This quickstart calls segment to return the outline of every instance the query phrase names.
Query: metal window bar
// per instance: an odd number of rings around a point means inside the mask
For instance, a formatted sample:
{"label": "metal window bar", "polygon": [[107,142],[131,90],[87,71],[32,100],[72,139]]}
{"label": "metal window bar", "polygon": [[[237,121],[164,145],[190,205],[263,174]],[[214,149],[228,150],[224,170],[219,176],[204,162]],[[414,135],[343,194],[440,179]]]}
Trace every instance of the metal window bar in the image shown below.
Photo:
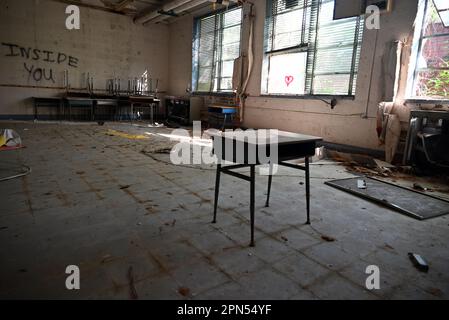
{"label": "metal window bar", "polygon": [[351,65],[351,71],[350,78],[349,82],[348,95],[352,95],[353,93],[354,81],[356,76],[357,68],[358,70],[357,59],[357,52],[359,48],[359,43],[360,29],[363,28],[363,24],[360,24],[362,20],[360,16],[357,17],[356,25],[355,36],[354,35],[353,53]]}
{"label": "metal window bar", "polygon": [[[426,0],[424,6],[424,19],[423,17],[420,33],[419,43],[416,57],[414,58],[418,61],[419,58],[421,54],[423,38],[425,29],[424,27],[427,22],[426,18],[428,13],[429,5],[429,0]],[[415,87],[418,74],[419,71],[418,68],[415,68],[413,76],[413,85],[412,83],[413,97],[415,94]]]}
{"label": "metal window bar", "polygon": [[309,36],[309,47],[310,49],[307,54],[306,76],[305,81],[306,85],[305,92],[307,94],[313,95],[313,88],[314,74],[316,62],[317,42],[317,37],[319,29],[319,25],[320,9],[322,4],[321,0],[311,1],[313,6],[311,12],[311,24]]}

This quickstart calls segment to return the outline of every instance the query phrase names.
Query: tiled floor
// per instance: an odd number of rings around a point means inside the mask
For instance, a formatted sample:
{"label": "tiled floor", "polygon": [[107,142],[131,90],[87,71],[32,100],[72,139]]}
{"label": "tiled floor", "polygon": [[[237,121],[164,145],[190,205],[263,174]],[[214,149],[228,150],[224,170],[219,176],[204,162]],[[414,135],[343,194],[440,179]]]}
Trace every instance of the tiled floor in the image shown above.
{"label": "tiled floor", "polygon": [[[264,208],[266,177],[258,176],[256,184],[256,248],[248,248],[249,234],[248,184],[228,176],[223,176],[217,224],[211,224],[214,175],[214,166],[175,166],[170,163],[169,155],[163,151],[172,144],[168,139],[169,129],[137,127],[129,124],[74,124],[1,122],[0,127],[15,129],[22,137],[26,149],[0,153],[0,172],[5,176],[7,167],[30,166],[33,171],[26,177],[0,182],[0,298],[102,298],[131,299],[129,267],[138,299],[355,299],[412,298],[435,299],[449,299],[449,216],[423,221],[417,221],[325,185],[327,179],[353,176],[340,165],[316,163],[312,164],[312,226],[305,225],[304,173],[284,168],[274,177],[270,207]],[[65,269],[67,265],[78,265],[81,272],[81,290],[67,290]],[[375,264],[380,268],[380,289],[370,291],[365,288],[366,266]],[[411,251],[421,254],[429,263],[430,271],[424,274],[414,268],[406,254]],[[139,140],[108,134],[108,128],[149,137]],[[333,242],[323,241],[322,234],[334,238]]]}

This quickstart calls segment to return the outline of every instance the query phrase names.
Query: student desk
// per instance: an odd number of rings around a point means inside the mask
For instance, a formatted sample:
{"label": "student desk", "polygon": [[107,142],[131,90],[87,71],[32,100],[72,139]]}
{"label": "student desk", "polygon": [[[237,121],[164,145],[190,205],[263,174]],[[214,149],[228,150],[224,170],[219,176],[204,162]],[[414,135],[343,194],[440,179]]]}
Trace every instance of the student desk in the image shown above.
{"label": "student desk", "polygon": [[57,108],[57,118],[60,119],[61,117],[61,111],[63,107],[62,99],[57,97],[32,97],[34,104],[34,120],[38,120],[38,108],[41,107],[53,107]]}
{"label": "student desk", "polygon": [[[270,159],[268,181],[268,190],[265,207],[268,207],[272,180],[272,165],[275,164],[305,171],[306,201],[307,224],[310,224],[310,189],[309,158],[315,154],[316,143],[323,138],[282,131],[273,130],[263,138],[252,139],[248,139],[248,131],[240,131],[230,132],[210,132],[213,142],[213,152],[218,159],[216,174],[213,223],[216,223],[217,208],[221,173],[227,174],[238,178],[250,182],[250,212],[251,234],[250,246],[254,246],[255,196],[255,167],[261,164],[265,164],[267,159],[263,159],[263,155],[269,156],[275,154],[275,148],[277,148],[277,159]],[[250,167],[250,175],[248,176],[231,170],[245,167]],[[286,162],[287,161],[304,157],[305,161],[304,166]],[[223,166],[224,161],[234,163],[234,164]],[[259,130],[251,130],[258,137]],[[273,143],[273,138],[277,138],[277,143]],[[259,150],[261,150],[261,154],[259,157]],[[229,148],[233,148],[231,153]]]}

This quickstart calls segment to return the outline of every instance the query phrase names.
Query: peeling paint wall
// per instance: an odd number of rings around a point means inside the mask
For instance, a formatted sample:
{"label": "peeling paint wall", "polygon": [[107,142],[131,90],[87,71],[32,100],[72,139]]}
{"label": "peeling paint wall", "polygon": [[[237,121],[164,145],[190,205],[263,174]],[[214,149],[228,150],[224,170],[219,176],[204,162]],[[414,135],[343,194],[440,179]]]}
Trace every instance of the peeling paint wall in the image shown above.
{"label": "peeling paint wall", "polygon": [[[417,0],[395,0],[392,13],[382,14],[380,24],[381,28],[378,32],[377,47],[374,51],[377,30],[365,30],[363,40],[356,95],[355,100],[340,100],[334,110],[321,101],[313,99],[301,99],[273,98],[260,95],[266,0],[255,1],[254,55],[255,59],[254,67],[247,90],[249,96],[247,100],[244,119],[244,126],[258,128],[273,128],[321,136],[326,140],[331,142],[373,149],[380,149],[375,128],[378,103],[382,101],[383,82],[382,73],[382,57],[387,52],[388,44],[395,40],[406,40],[412,33],[413,24],[417,10]],[[193,16],[189,15],[179,19],[170,25],[170,47],[177,49],[170,52],[171,67],[169,93],[175,95],[185,94],[186,83],[190,83],[191,75],[191,67],[187,67],[192,58],[191,47],[191,37]],[[402,106],[406,75],[406,64],[402,71],[398,98],[397,102],[402,121],[408,121],[408,107]],[[404,58],[409,54],[410,46],[405,46],[404,51]],[[368,118],[363,118],[368,103]],[[373,65],[373,71],[371,80],[371,70]],[[371,90],[368,89],[371,81]]]}
{"label": "peeling paint wall", "polygon": [[145,27],[134,24],[131,17],[80,7],[81,26],[80,30],[68,30],[65,26],[66,15],[65,10],[67,5],[48,0],[2,0],[0,4],[0,73],[0,115],[14,115],[33,114],[31,96],[54,96],[62,93],[64,70],[69,70],[69,82],[72,88],[85,88],[87,73],[93,78],[95,90],[106,90],[106,79],[117,77],[121,79],[121,88],[126,90],[128,78],[140,77],[146,70],[151,78],[159,78],[159,91],[168,90],[168,43],[169,36],[168,27],[163,25],[152,25]]}

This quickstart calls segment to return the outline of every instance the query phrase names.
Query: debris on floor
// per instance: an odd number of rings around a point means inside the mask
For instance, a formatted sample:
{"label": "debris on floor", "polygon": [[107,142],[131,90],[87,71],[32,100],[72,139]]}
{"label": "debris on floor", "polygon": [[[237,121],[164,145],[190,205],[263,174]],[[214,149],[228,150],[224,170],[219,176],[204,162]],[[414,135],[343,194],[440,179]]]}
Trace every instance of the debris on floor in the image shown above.
{"label": "debris on floor", "polygon": [[190,293],[190,289],[186,287],[182,287],[178,288],[178,293],[185,297],[187,297]]}
{"label": "debris on floor", "polygon": [[432,191],[432,189],[425,187],[424,187],[417,183],[413,183],[413,189],[421,191]]}
{"label": "debris on floor", "polygon": [[173,221],[164,223],[165,226],[169,226],[174,227],[176,223],[176,219],[173,219]]}
{"label": "debris on floor", "polygon": [[449,174],[442,172],[436,175],[431,176],[427,175],[422,175],[414,168],[410,166],[394,165],[384,161],[364,155],[352,154],[325,149],[325,154],[328,159],[339,162],[345,167],[348,172],[363,175],[369,177],[374,177],[381,180],[417,190],[425,192],[431,192],[438,197],[449,200]]}
{"label": "debris on floor", "polygon": [[414,253],[409,252],[408,255],[410,259],[414,265],[419,271],[424,272],[428,272],[429,268],[428,264],[427,263],[422,257],[421,255]]}
{"label": "debris on floor", "polygon": [[103,264],[114,260],[114,258],[109,254],[107,254],[103,256],[101,262]]}
{"label": "debris on floor", "polygon": [[111,136],[117,136],[130,139],[136,140],[149,139],[149,137],[144,135],[136,134],[132,134],[121,131],[111,129],[107,129],[109,130],[104,134]]}
{"label": "debris on floor", "polygon": [[336,239],[330,236],[325,235],[321,235],[321,239],[322,239],[327,242],[332,242],[336,241]]}
{"label": "debris on floor", "polygon": [[366,184],[365,180],[361,179],[358,179],[357,181],[357,185],[358,189],[366,189]]}

